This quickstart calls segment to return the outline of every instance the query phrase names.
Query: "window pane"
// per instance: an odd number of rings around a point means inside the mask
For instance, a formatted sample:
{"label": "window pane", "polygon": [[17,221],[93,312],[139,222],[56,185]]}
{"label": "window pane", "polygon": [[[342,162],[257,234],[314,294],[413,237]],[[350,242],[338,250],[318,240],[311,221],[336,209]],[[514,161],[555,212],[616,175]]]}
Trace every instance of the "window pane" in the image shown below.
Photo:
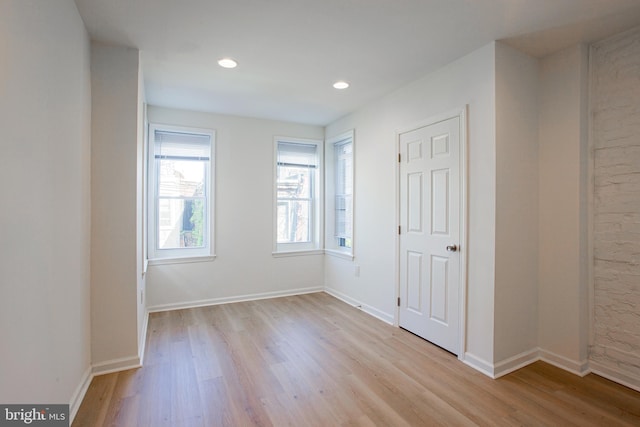
{"label": "window pane", "polygon": [[306,199],[311,198],[312,190],[312,179],[314,170],[306,167],[286,166],[278,166],[277,170],[278,174],[277,181],[277,198],[302,198]]}
{"label": "window pane", "polygon": [[351,238],[352,234],[352,195],[337,195],[335,198],[335,236],[341,238]]}
{"label": "window pane", "polygon": [[338,246],[351,247],[352,227],[352,222],[353,214],[352,210],[353,178],[353,146],[352,142],[348,142],[335,145],[335,155],[335,235],[338,239]]}
{"label": "window pane", "polygon": [[158,201],[158,249],[197,248],[201,248],[205,246],[205,199],[167,199],[160,198]]}
{"label": "window pane", "polygon": [[167,197],[171,196],[176,197],[202,197],[205,193],[205,180],[206,174],[205,165],[206,161],[186,160],[163,160],[157,160],[159,172],[159,182],[158,195]]}
{"label": "window pane", "polygon": [[346,143],[336,146],[335,150],[336,190],[336,194],[352,194],[353,188],[353,158],[352,143]]}
{"label": "window pane", "polygon": [[346,248],[351,248],[352,246],[352,239],[348,238],[338,238],[338,246]]}
{"label": "window pane", "polygon": [[307,200],[300,201],[290,200],[279,200],[277,206],[277,243],[295,243],[310,242],[311,238],[310,227],[311,223],[310,212],[311,201]]}

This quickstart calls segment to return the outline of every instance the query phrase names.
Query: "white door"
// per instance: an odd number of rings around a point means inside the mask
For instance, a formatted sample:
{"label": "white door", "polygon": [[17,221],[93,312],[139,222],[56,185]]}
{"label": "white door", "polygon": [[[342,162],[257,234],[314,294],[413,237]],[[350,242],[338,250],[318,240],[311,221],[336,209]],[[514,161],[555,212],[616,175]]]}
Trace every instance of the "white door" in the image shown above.
{"label": "white door", "polygon": [[404,328],[455,354],[459,354],[460,231],[461,205],[460,201],[461,181],[460,154],[460,117],[454,117],[431,125],[400,134],[400,261],[399,325]]}

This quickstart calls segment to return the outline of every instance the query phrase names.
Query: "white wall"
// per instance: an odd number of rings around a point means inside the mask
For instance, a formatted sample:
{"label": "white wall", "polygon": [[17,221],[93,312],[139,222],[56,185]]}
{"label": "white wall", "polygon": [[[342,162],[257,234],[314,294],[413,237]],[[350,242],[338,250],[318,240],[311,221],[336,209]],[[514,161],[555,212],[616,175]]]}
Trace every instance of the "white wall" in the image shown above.
{"label": "white wall", "polygon": [[137,123],[136,158],[136,274],[137,290],[136,294],[137,306],[137,324],[138,354],[141,361],[144,356],[144,350],[146,342],[146,329],[148,317],[145,298],[146,290],[146,254],[144,250],[146,235],[144,231],[145,221],[144,216],[146,212],[146,201],[145,197],[146,193],[144,186],[146,185],[145,175],[145,158],[144,154],[146,119],[145,91],[142,67],[138,66]]}
{"label": "white wall", "polygon": [[215,189],[215,247],[216,257],[213,261],[181,264],[150,265],[147,274],[147,305],[151,310],[202,303],[214,303],[242,298],[284,294],[313,289],[320,290],[323,285],[323,255],[315,255],[276,258],[272,257],[273,244],[273,137],[278,136],[323,139],[325,131],[322,127],[154,107],[148,106],[148,121],[154,123],[210,129],[216,130]]}
{"label": "white wall", "polygon": [[[397,162],[396,131],[408,130],[414,125],[431,117],[460,108],[468,104],[469,181],[468,272],[466,360],[483,369],[489,370],[493,362],[493,326],[495,223],[496,194],[495,111],[495,45],[492,43],[393,93],[346,117],[327,126],[326,133],[328,138],[350,129],[355,129],[356,141],[355,168],[355,262],[329,256],[325,257],[325,285],[328,290],[348,300],[362,304],[364,309],[384,319],[394,319],[396,311],[395,300],[397,287],[396,254],[397,229],[396,206],[397,191],[396,172]],[[355,278],[354,265],[360,265],[360,276]]]}
{"label": "white wall", "polygon": [[538,283],[538,107],[537,99],[538,89],[538,61],[502,43],[496,43],[496,52],[496,228],[495,319],[495,350],[494,361],[498,366],[511,358],[533,352],[533,358],[537,355]]}
{"label": "white wall", "polygon": [[73,0],[47,1],[5,0],[0,3],[0,124],[2,130],[0,164],[0,326],[0,403],[72,403],[72,412],[78,408],[76,398],[84,381],[88,378],[90,362],[90,192],[90,124],[91,112],[89,39]]}
{"label": "white wall", "polygon": [[139,55],[137,50],[123,47],[109,46],[93,43],[91,50],[92,110],[91,196],[92,200],[92,228],[91,243],[92,359],[94,370],[99,371],[126,366],[133,366],[139,363],[138,326],[140,275],[139,235],[137,215],[141,205],[137,189],[139,160]]}
{"label": "white wall", "polygon": [[587,67],[587,50],[585,46],[577,45],[544,58],[540,62],[539,131],[539,294],[539,344],[544,358],[575,372],[583,373],[586,368],[588,329],[587,306],[587,273],[586,190],[587,117],[586,113],[588,72]]}

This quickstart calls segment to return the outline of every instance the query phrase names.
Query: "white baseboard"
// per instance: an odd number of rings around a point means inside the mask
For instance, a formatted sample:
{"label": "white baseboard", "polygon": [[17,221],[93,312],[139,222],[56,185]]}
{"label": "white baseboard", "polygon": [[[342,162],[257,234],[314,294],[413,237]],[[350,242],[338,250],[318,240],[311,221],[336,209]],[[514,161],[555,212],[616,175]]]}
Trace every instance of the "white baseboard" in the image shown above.
{"label": "white baseboard", "polygon": [[494,364],[477,357],[467,352],[461,360],[468,365],[490,377],[496,379],[515,371],[528,365],[540,360],[574,374],[582,377],[591,372],[590,365],[588,361],[576,361],[543,349],[538,348],[534,348]]}
{"label": "white baseboard", "polygon": [[576,361],[554,353],[543,349],[539,349],[539,359],[554,366],[582,377],[590,373],[589,363],[587,360],[581,361]]}
{"label": "white baseboard", "polygon": [[493,371],[493,378],[496,379],[502,376],[506,375],[530,364],[540,360],[539,354],[540,352],[538,348],[534,348],[494,364]]}
{"label": "white baseboard", "polygon": [[88,366],[82,377],[80,382],[73,394],[70,401],[69,412],[69,425],[71,425],[78,411],[86,393],[93,378],[92,367]]}
{"label": "white baseboard", "polygon": [[334,289],[329,288],[325,286],[324,292],[348,304],[358,308],[370,315],[379,319],[391,325],[394,325],[394,316],[377,309],[348,296]]}
{"label": "white baseboard", "polygon": [[163,304],[148,307],[148,311],[149,313],[208,306],[239,302],[290,296],[312,293],[321,292],[325,289],[321,286],[315,287],[301,288],[282,291],[278,291],[227,297],[223,297],[210,299],[190,301],[177,303]]}
{"label": "white baseboard", "polygon": [[132,369],[139,368],[142,366],[140,356],[133,356],[131,357],[127,357],[115,359],[99,363],[93,365],[92,370],[92,374],[95,376],[100,375]]}
{"label": "white baseboard", "polygon": [[465,352],[464,356],[458,359],[467,365],[488,376],[491,378],[495,378],[494,375],[494,368],[493,364],[486,361],[481,358],[476,356],[469,352]]}
{"label": "white baseboard", "polygon": [[95,376],[141,367],[142,365],[140,357],[134,357],[130,358],[123,358],[105,362],[89,366],[85,372],[78,387],[72,396],[69,409],[69,425],[72,425],[74,420],[92,381]]}
{"label": "white baseboard", "polygon": [[613,368],[607,367],[595,361],[591,360],[590,359],[589,364],[590,371],[595,374],[627,387],[636,391],[640,392],[640,378],[629,375]]}
{"label": "white baseboard", "polygon": [[140,365],[143,365],[145,353],[147,332],[148,327],[149,311],[145,310],[143,321],[142,331],[140,336],[138,349],[139,349],[138,357],[140,361]]}
{"label": "white baseboard", "polygon": [[72,424],[84,398],[93,378],[98,375],[106,374],[134,368],[141,367],[142,365],[145,349],[149,313],[147,311],[144,316],[144,320],[141,339],[141,343],[139,343],[139,353],[138,357],[126,358],[117,359],[89,366],[83,375],[81,382],[72,396],[70,403],[70,419],[69,424]]}

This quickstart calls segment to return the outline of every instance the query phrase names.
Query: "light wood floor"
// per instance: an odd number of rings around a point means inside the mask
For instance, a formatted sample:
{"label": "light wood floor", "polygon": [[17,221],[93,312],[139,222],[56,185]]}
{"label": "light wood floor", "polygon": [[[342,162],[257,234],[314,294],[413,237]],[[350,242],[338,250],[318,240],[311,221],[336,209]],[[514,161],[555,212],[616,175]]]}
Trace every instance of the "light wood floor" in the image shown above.
{"label": "light wood floor", "polygon": [[324,293],[313,294],[151,314],[144,368],[95,377],[72,426],[251,426],[394,426],[467,425],[516,426],[599,426],[640,425],[640,394],[594,375],[581,378],[541,362],[536,363],[497,380],[492,380],[463,364],[450,354],[403,330],[388,325]]}

